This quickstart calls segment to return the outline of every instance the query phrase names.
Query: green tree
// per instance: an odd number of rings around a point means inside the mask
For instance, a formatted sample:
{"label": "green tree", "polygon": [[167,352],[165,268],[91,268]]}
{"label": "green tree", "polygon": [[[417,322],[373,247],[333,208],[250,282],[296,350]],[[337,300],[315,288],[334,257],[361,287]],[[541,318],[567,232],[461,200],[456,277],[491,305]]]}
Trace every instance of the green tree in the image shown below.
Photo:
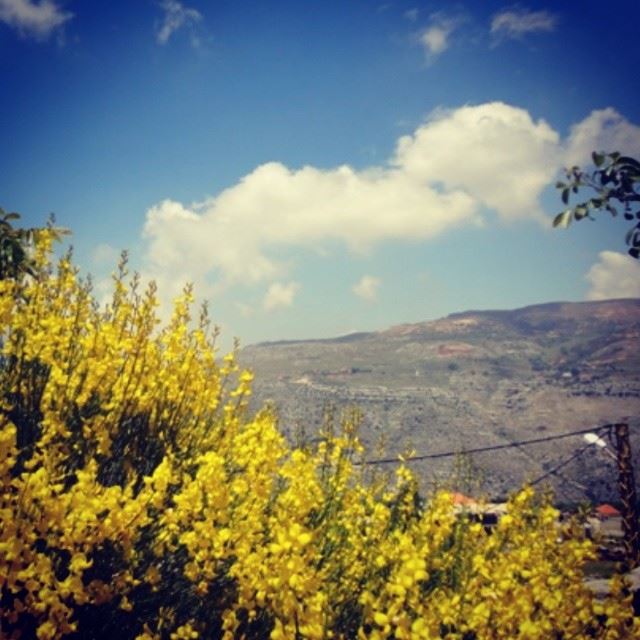
{"label": "green tree", "polygon": [[553,222],[554,227],[567,228],[572,220],[595,219],[593,213],[606,211],[615,218],[622,209],[623,219],[636,222],[627,232],[625,238],[629,255],[636,259],[640,259],[640,162],[632,157],[624,156],[617,152],[609,153],[592,152],[592,157],[595,168],[591,171],[586,171],[577,166],[566,169],[566,182],[560,181],[555,186],[561,190],[561,197],[564,204],[568,206],[571,193],[576,194],[586,188],[594,192],[592,197],[564,210],[556,216]]}
{"label": "green tree", "polygon": [[[35,276],[35,264],[33,260],[32,250],[38,235],[43,230],[39,228],[23,228],[14,226],[15,222],[20,219],[20,215],[14,212],[8,213],[0,207],[0,280],[9,279],[19,279],[25,275]],[[51,215],[46,227],[53,233],[54,238],[58,240],[64,235],[68,234],[68,230],[54,226],[54,219]]]}

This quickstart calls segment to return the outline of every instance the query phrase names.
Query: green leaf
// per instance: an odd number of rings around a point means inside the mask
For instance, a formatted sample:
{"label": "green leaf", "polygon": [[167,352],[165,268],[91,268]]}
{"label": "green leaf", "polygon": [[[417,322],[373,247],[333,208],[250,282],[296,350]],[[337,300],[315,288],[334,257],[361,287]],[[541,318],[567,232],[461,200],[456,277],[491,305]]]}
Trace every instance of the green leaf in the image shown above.
{"label": "green leaf", "polygon": [[553,227],[567,228],[571,222],[572,217],[572,213],[573,213],[571,209],[567,209],[556,216],[553,221]]}
{"label": "green leaf", "polygon": [[576,220],[580,220],[587,216],[588,215],[588,211],[587,207],[580,205],[575,208],[574,212],[574,216]]}
{"label": "green leaf", "polygon": [[563,189],[567,186],[566,185],[564,182],[558,181],[555,186],[558,189]]}
{"label": "green leaf", "polygon": [[594,151],[592,154],[592,158],[594,163],[596,167],[601,167],[605,160],[605,155]]}
{"label": "green leaf", "polygon": [[628,246],[629,245],[631,244],[631,240],[636,229],[637,228],[633,227],[632,228],[628,230],[625,236],[625,242]]}
{"label": "green leaf", "polygon": [[617,160],[616,164],[626,169],[632,169],[640,172],[640,163],[635,159],[631,157],[626,156],[622,156]]}

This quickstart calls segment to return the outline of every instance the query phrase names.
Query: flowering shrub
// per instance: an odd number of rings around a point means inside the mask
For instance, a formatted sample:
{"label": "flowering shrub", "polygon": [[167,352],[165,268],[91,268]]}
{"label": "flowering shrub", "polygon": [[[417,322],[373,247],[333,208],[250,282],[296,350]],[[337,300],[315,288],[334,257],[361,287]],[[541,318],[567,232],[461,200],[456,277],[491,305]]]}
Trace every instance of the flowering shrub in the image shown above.
{"label": "flowering shrub", "polygon": [[54,268],[50,261],[51,234],[41,232],[35,256],[36,277],[0,281],[0,635],[4,638],[199,638],[542,638],[640,638],[640,626],[621,581],[614,582],[610,599],[598,603],[583,584],[582,566],[595,550],[568,525],[559,529],[556,510],[527,487],[515,495],[495,531],[488,535],[480,524],[455,516],[450,495],[442,491],[423,504],[410,471],[401,465],[392,484],[365,476],[364,467],[353,464],[362,453],[353,418],[347,418],[338,433],[325,433],[317,447],[292,447],[283,439],[272,410],[250,415],[247,406],[252,376],[237,366],[235,351],[217,360],[206,312],[192,323],[190,289],[176,301],[173,316],[164,329],[158,326],[154,286],[142,291],[135,276],[129,281],[124,263],[119,266],[112,302],[101,310],[94,301],[89,283],[80,280],[67,255]]}

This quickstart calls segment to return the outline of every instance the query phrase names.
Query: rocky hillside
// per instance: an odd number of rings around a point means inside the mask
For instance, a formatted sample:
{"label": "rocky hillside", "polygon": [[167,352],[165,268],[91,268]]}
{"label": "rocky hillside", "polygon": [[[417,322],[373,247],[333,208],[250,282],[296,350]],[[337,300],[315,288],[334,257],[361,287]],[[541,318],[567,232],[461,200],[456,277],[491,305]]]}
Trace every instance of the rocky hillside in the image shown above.
{"label": "rocky hillside", "polygon": [[[640,356],[640,299],[543,304],[510,311],[469,311],[438,320],[398,326],[379,332],[353,334],[328,340],[292,341],[259,344],[243,349],[240,361],[256,371],[255,404],[271,401],[279,409],[283,427],[290,435],[304,431],[310,439],[322,423],[324,411],[356,405],[363,411],[362,437],[371,452],[369,457],[392,456],[412,448],[423,454],[504,444],[631,419],[636,464],[640,469]],[[471,456],[465,464],[473,470],[462,479],[449,458],[413,463],[426,489],[434,483],[454,482],[459,489],[474,489],[496,499],[526,480],[535,480],[553,469],[586,444],[580,437],[521,447],[515,447]],[[561,501],[616,499],[615,464],[608,454],[591,448],[548,478]]]}

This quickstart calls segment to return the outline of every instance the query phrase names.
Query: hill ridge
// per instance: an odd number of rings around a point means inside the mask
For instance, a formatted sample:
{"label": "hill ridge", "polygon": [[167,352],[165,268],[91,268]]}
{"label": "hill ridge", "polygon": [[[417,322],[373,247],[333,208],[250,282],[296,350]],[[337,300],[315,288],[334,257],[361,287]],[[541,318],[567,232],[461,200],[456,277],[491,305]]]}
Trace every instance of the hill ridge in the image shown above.
{"label": "hill ridge", "polygon": [[[443,318],[329,339],[270,342],[246,347],[240,353],[241,364],[255,370],[254,407],[269,401],[278,409],[284,431],[292,435],[302,429],[311,434],[321,427],[327,405],[339,409],[358,404],[363,413],[362,439],[371,448],[384,436],[386,456],[394,456],[410,447],[419,451],[450,450],[522,440],[532,433],[554,434],[616,421],[623,416],[640,416],[640,298],[595,301],[544,303],[515,309],[458,312]],[[492,495],[502,494],[550,469],[584,443],[563,441],[556,446],[518,453],[516,457],[486,456],[474,460],[483,479],[483,490]],[[609,500],[616,497],[616,472],[607,455],[589,450],[550,479],[554,487],[575,499],[591,498]],[[425,487],[434,479],[449,478],[451,466],[415,464]],[[640,430],[634,431],[634,455],[640,461]]]}

